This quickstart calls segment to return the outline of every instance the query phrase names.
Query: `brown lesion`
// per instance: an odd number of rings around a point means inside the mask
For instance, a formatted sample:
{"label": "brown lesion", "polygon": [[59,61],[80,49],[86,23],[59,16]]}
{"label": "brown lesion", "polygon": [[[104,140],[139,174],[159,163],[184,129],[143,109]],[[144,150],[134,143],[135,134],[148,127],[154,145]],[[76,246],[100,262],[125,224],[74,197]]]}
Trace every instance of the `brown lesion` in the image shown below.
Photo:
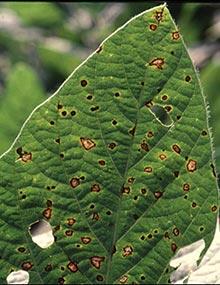
{"label": "brown lesion", "polygon": [[150,24],[149,26],[150,30],[155,31],[157,29],[157,25],[155,24]]}
{"label": "brown lesion", "polygon": [[129,182],[127,183],[133,184],[135,180],[135,178],[133,177],[129,177],[127,181]]}
{"label": "brown lesion", "polygon": [[160,23],[163,19],[163,15],[164,9],[159,10],[161,11],[155,11],[154,16],[154,17],[158,23],[159,25]]}
{"label": "brown lesion", "polygon": [[213,212],[216,212],[217,210],[217,206],[215,205],[214,204],[211,208],[212,213]]}
{"label": "brown lesion", "polygon": [[165,64],[164,58],[158,57],[154,59],[149,63],[150,66],[154,66],[158,69],[162,70],[163,69],[163,65]]}
{"label": "brown lesion", "polygon": [[119,282],[122,284],[126,283],[128,279],[128,276],[124,275],[120,277]]}
{"label": "brown lesion", "polygon": [[103,263],[105,259],[105,257],[101,256],[94,256],[90,258],[91,265],[97,269],[100,269],[101,265],[102,261]]}
{"label": "brown lesion", "polygon": [[190,185],[188,183],[184,183],[183,185],[183,189],[186,193],[187,192],[190,190]]}
{"label": "brown lesion", "polygon": [[116,143],[112,142],[108,144],[108,147],[113,150],[116,146]]}
{"label": "brown lesion", "polygon": [[66,230],[65,233],[66,236],[69,237],[73,235],[73,230]]}
{"label": "brown lesion", "polygon": [[171,246],[171,250],[175,253],[177,249],[177,245],[174,243],[172,243]]}
{"label": "brown lesion", "polygon": [[96,145],[96,144],[92,139],[84,137],[81,137],[80,140],[81,144],[85,150],[89,150],[95,147]]}
{"label": "brown lesion", "polygon": [[76,223],[76,220],[73,218],[69,218],[67,219],[67,223],[70,227],[71,226]]}
{"label": "brown lesion", "polygon": [[173,230],[173,234],[176,236],[180,235],[178,234],[180,233],[178,228],[176,226]]}
{"label": "brown lesion", "polygon": [[196,171],[197,167],[197,161],[196,161],[192,159],[190,159],[187,163],[186,167],[189,172],[193,172]]}
{"label": "brown lesion", "polygon": [[91,192],[100,192],[101,190],[100,185],[96,183],[97,184],[93,184],[91,188]]}
{"label": "brown lesion", "polygon": [[53,269],[52,264],[47,264],[45,268],[45,271],[48,272],[49,272]]}
{"label": "brown lesion", "polygon": [[75,188],[80,185],[80,179],[76,177],[73,177],[70,181],[70,186],[73,188]]}
{"label": "brown lesion", "polygon": [[30,152],[24,151],[23,152],[22,147],[20,147],[16,149],[16,151],[19,156],[19,157],[16,159],[25,163],[32,161],[32,153]]}
{"label": "brown lesion", "polygon": [[147,143],[144,141],[141,143],[141,149],[145,151],[146,152],[150,151],[149,150],[149,147]]}
{"label": "brown lesion", "polygon": [[70,271],[74,273],[78,271],[79,270],[78,267],[77,263],[72,261],[70,261],[67,266],[67,267]]}
{"label": "brown lesion", "polygon": [[160,154],[159,157],[161,160],[164,160],[168,157],[164,154]]}
{"label": "brown lesion", "polygon": [[43,215],[46,219],[50,219],[52,215],[52,209],[49,207],[47,208],[43,211]]}
{"label": "brown lesion", "polygon": [[133,254],[133,248],[129,245],[123,248],[123,257],[125,257],[129,256]]}
{"label": "brown lesion", "polygon": [[168,105],[167,105],[164,107],[167,112],[171,112],[172,110],[172,106]]}
{"label": "brown lesion", "polygon": [[105,166],[106,162],[104,160],[100,160],[98,161],[99,165],[104,166]]}
{"label": "brown lesion", "polygon": [[33,263],[32,263],[29,261],[25,262],[23,262],[21,266],[22,269],[26,271],[28,271],[33,267]]}
{"label": "brown lesion", "polygon": [[92,214],[92,220],[96,220],[96,221],[100,220],[100,216],[99,213],[95,212]]}
{"label": "brown lesion", "polygon": [[152,173],[153,170],[152,167],[148,166],[144,168],[144,172],[148,173]]}
{"label": "brown lesion", "polygon": [[182,153],[181,152],[181,148],[176,144],[172,145],[172,150],[178,154]]}
{"label": "brown lesion", "polygon": [[158,191],[157,190],[154,194],[155,198],[158,199],[162,197],[163,193],[164,192]]}
{"label": "brown lesion", "polygon": [[148,131],[147,133],[147,137],[150,138],[151,138],[155,135],[154,134],[152,131]]}
{"label": "brown lesion", "polygon": [[173,33],[172,31],[172,39],[174,40],[178,40],[180,37],[180,35],[178,31],[174,31]]}
{"label": "brown lesion", "polygon": [[121,191],[123,195],[124,194],[129,194],[131,190],[130,187],[123,186]]}
{"label": "brown lesion", "polygon": [[85,237],[81,237],[81,240],[83,244],[89,244],[91,242],[91,238],[87,236],[83,236]]}
{"label": "brown lesion", "polygon": [[153,104],[152,100],[149,100],[145,102],[145,106],[149,108],[150,108],[154,105]]}

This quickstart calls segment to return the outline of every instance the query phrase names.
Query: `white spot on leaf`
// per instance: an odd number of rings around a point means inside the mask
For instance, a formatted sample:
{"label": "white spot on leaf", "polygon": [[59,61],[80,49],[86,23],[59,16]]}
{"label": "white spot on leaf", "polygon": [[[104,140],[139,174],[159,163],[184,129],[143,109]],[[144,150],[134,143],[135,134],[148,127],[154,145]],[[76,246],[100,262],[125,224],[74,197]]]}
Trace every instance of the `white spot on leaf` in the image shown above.
{"label": "white spot on leaf", "polygon": [[6,282],[7,280],[7,284],[28,284],[29,282],[29,273],[26,271],[22,270],[18,270],[18,271],[11,272],[7,277]]}
{"label": "white spot on leaf", "polygon": [[46,248],[50,246],[54,243],[54,238],[52,229],[51,225],[47,222],[43,220],[39,221],[37,221],[31,225],[30,224],[29,231],[29,232],[32,238],[32,241],[42,248]]}

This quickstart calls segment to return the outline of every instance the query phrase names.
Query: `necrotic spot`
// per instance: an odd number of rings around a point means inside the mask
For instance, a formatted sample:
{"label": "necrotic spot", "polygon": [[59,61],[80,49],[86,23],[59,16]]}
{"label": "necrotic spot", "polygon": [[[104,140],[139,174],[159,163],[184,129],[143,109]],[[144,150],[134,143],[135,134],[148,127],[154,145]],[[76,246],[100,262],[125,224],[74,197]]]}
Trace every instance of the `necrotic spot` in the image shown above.
{"label": "necrotic spot", "polygon": [[81,80],[81,86],[84,87],[87,85],[87,81],[85,80]]}
{"label": "necrotic spot", "polygon": [[96,278],[97,281],[103,281],[103,276],[101,275],[97,275]]}
{"label": "necrotic spot", "polygon": [[54,121],[50,121],[50,124],[53,125],[55,124]]}
{"label": "necrotic spot", "polygon": [[186,83],[187,82],[190,82],[191,80],[191,78],[188,74],[185,78]]}
{"label": "necrotic spot", "polygon": [[88,95],[87,98],[89,100],[90,100],[94,97],[92,95]]}
{"label": "necrotic spot", "polygon": [[98,110],[99,108],[99,106],[93,106],[95,107],[91,107],[90,110],[93,112]]}
{"label": "necrotic spot", "polygon": [[70,116],[75,116],[76,115],[76,111],[72,110],[70,114],[72,115]]}
{"label": "necrotic spot", "polygon": [[62,111],[61,115],[62,113],[62,116],[66,116],[67,114],[67,112],[66,111]]}
{"label": "necrotic spot", "polygon": [[99,160],[99,162],[98,162],[101,166],[105,166],[105,164],[106,164],[104,160]]}
{"label": "necrotic spot", "polygon": [[160,98],[165,101],[166,100],[168,99],[168,96],[166,95],[164,95]]}
{"label": "necrotic spot", "polygon": [[64,154],[62,152],[60,155],[61,160],[62,159],[64,158]]}
{"label": "necrotic spot", "polygon": [[117,91],[114,95],[115,97],[119,97],[120,95],[119,91],[118,93]]}
{"label": "necrotic spot", "polygon": [[115,125],[117,125],[117,121],[116,120],[112,120],[112,124]]}

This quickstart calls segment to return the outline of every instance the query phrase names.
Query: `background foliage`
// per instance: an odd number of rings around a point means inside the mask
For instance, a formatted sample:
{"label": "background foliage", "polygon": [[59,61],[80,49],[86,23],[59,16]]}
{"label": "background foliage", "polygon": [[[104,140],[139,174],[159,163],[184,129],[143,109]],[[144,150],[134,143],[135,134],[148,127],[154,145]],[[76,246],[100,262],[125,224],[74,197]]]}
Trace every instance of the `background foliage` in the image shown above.
{"label": "background foliage", "polygon": [[[0,143],[0,153],[4,152],[12,143],[24,121],[33,108],[54,92],[79,63],[87,57],[99,44],[104,38],[133,16],[161,2],[141,2],[117,3],[105,2],[99,3],[63,3],[59,2],[53,3],[38,3],[6,2],[0,4]],[[211,115],[210,124],[213,129],[214,141],[216,152],[216,164],[220,171],[220,83],[219,77],[220,63],[219,41],[220,37],[220,4],[184,3],[170,3],[168,6],[182,33],[191,55],[200,72],[202,83],[210,105]]]}

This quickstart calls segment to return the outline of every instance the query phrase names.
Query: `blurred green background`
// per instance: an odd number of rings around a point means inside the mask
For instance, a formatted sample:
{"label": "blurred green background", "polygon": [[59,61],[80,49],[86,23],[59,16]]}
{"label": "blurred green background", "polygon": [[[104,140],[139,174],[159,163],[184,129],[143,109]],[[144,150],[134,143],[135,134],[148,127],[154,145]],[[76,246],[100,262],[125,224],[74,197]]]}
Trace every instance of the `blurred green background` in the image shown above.
{"label": "blurred green background", "polygon": [[[87,57],[107,36],[133,16],[149,8],[162,3],[162,1],[152,2],[145,2],[82,2],[74,3],[52,2],[0,2],[0,154],[8,148],[15,138],[24,121],[35,107],[53,93],[79,63]],[[200,73],[202,84],[210,106],[210,125],[213,131],[217,167],[220,173],[220,37],[220,4],[202,3],[168,3],[168,7],[178,26],[189,49],[190,54]]]}

